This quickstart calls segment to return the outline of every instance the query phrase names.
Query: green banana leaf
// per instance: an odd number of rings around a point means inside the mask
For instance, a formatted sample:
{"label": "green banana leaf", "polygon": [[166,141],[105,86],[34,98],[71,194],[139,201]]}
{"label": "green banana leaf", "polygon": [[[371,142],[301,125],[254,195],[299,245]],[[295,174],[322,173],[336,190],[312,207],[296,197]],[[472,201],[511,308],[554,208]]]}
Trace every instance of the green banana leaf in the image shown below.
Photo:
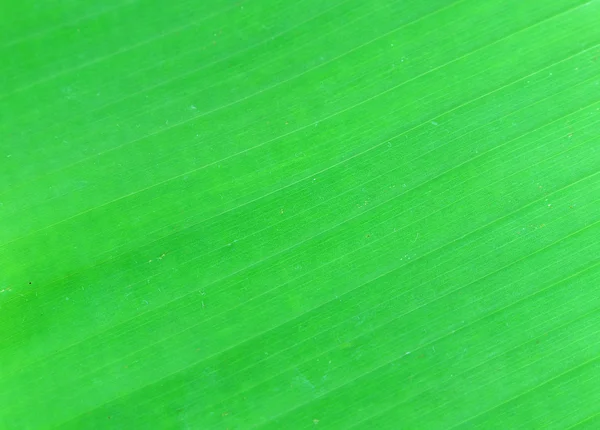
{"label": "green banana leaf", "polygon": [[148,0],[4,0],[0,5],[0,429],[531,429],[600,428],[600,0],[218,0],[157,2]]}

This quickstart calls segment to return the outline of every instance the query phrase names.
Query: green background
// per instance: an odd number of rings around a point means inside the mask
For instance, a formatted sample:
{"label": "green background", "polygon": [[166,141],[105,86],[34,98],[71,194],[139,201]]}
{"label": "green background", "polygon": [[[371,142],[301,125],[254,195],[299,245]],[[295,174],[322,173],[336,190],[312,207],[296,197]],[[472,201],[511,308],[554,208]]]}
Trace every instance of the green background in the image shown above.
{"label": "green background", "polygon": [[600,428],[600,1],[572,0],[332,0],[74,1],[2,0],[0,10],[0,428],[5,429],[264,429],[531,429]]}

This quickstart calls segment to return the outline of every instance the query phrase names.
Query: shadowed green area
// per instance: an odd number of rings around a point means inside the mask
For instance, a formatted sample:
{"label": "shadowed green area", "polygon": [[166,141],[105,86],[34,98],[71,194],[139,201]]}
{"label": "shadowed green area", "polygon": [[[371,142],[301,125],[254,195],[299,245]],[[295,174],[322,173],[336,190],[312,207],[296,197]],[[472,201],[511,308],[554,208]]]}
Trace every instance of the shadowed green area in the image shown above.
{"label": "shadowed green area", "polygon": [[600,422],[600,153],[600,0],[424,0],[299,0],[219,0],[168,2],[109,0],[101,2],[6,0],[0,4],[0,412],[1,429],[235,429],[466,429],[597,428]]}

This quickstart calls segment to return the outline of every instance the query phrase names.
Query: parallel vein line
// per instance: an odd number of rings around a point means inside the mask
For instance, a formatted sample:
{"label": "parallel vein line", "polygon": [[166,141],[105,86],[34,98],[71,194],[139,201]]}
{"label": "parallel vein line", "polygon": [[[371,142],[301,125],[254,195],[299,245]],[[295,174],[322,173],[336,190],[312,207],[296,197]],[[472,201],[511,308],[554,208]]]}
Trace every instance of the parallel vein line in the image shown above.
{"label": "parallel vein line", "polygon": [[[416,23],[440,12],[445,9],[468,0],[459,0],[452,4],[423,16],[418,19],[402,25],[393,30],[379,36],[329,60],[306,70],[303,72],[290,77],[242,98],[218,107],[183,121],[178,122],[163,128],[109,149],[97,153],[91,156],[86,157],[55,171],[59,171],[74,166],[119,149],[123,147],[162,133],[224,109],[245,101],[258,95],[303,76],[340,59],[355,51],[360,49],[405,27]],[[234,156],[239,155],[299,131],[303,130],[329,118],[327,117],[302,127],[276,137],[256,146],[237,153],[192,170],[176,177],[180,177],[185,175],[219,163]]]}
{"label": "parallel vein line", "polygon": [[[395,197],[377,205],[373,206],[366,211],[355,216],[324,231],[312,236],[305,240],[283,250],[275,254],[268,256],[261,260],[243,268],[231,274],[210,283],[207,286],[219,283],[228,278],[260,264],[289,250],[313,239],[318,236],[323,234],[361,215],[382,205],[395,198]],[[337,258],[339,259],[345,257],[377,242],[393,234],[403,230],[412,225],[422,221],[424,219],[457,203],[461,200],[484,189],[484,186],[482,189],[474,191],[455,202],[451,203],[435,212],[404,227],[397,231],[384,236],[369,243],[352,252],[343,255]],[[331,261],[299,276],[291,279],[285,283],[269,290],[238,305],[223,312],[228,312],[245,305],[249,302],[259,297],[282,287],[300,278],[305,277],[315,271],[320,269],[334,261]],[[101,332],[97,333],[90,337],[98,336],[105,332],[118,326],[125,324],[150,312],[154,312],[158,309],[165,307],[184,298],[194,292],[189,292],[163,304],[158,308],[153,309],[140,314],[134,317],[121,322],[117,325],[109,327]],[[495,150],[495,147],[489,150],[481,153],[471,159],[464,162],[417,186],[412,190],[419,188],[436,179],[480,157],[484,156],[489,152]],[[569,148],[567,150],[543,160],[536,164],[543,162],[556,157],[563,153],[574,148]],[[557,190],[543,197],[544,198],[559,192],[574,184],[568,186]],[[86,340],[87,338],[70,345],[64,349],[72,347]],[[180,265],[188,264],[197,258],[193,258],[182,263]],[[514,172],[511,176],[520,172],[527,169],[521,169],[520,171]],[[553,121],[554,122],[564,118],[562,117]],[[220,313],[213,316],[213,318],[222,314]],[[544,127],[545,125],[538,127],[540,128]],[[159,277],[160,274],[154,275]],[[584,142],[578,146],[585,144]],[[538,201],[541,201],[541,197]],[[535,201],[531,203],[532,205]]]}
{"label": "parallel vein line", "polygon": [[[474,325],[486,318],[499,313],[536,295],[545,292],[562,283],[576,278],[594,268],[600,267],[600,262],[593,265],[566,277],[536,292],[481,317],[459,328],[452,332],[447,333],[436,339],[426,343],[417,348],[413,353],[438,341]],[[297,405],[287,411],[272,417],[271,421],[288,415],[293,412],[309,404],[319,400],[341,389],[350,385],[360,379],[362,379],[375,372],[394,362],[402,360],[404,355],[379,365],[372,369],[348,380],[323,394],[319,395],[314,399]],[[265,425],[267,423],[263,423],[252,427],[255,428]]]}
{"label": "parallel vein line", "polygon": [[[219,160],[174,176],[143,188],[124,195],[110,201],[83,211],[47,226],[27,234],[14,239],[1,245],[0,248],[58,225],[98,209],[128,198],[156,187],[217,164],[226,160],[250,151],[284,137],[309,127],[317,123],[322,122],[374,99],[385,93],[392,91],[398,87],[445,66],[461,58],[459,58],[446,63],[407,81],[351,106],[313,123],[307,125],[245,150]],[[469,101],[453,108],[435,117],[402,133],[407,133],[427,123],[473,102],[505,88],[519,81],[523,80],[555,65],[563,62],[583,53],[591,50],[599,45],[594,45],[593,47],[587,48],[550,65],[541,68],[525,76]],[[363,152],[361,154],[369,151],[385,144],[389,140],[386,140]],[[484,48],[479,48],[463,56],[471,55],[474,52]],[[492,43],[493,44],[499,42],[499,40]]]}
{"label": "parallel vein line", "polygon": [[[513,347],[503,351],[497,355],[486,359],[456,374],[455,376],[463,376],[467,375],[472,371],[483,366],[499,357],[505,356],[534,341],[564,328],[574,323],[582,320],[592,315],[597,314],[600,308],[596,308],[583,314],[574,319],[554,327],[543,335],[533,339],[529,339]],[[482,388],[525,369],[532,365],[568,349],[571,345],[575,345],[585,339],[589,338],[598,334],[600,330],[598,330],[580,337],[567,343],[560,348],[539,356],[536,360],[530,361],[526,364],[512,370],[506,374],[494,378],[488,381],[483,385],[477,387],[478,389]],[[354,428],[364,423],[381,416],[399,406],[407,403],[426,393],[431,392],[434,388],[429,388],[418,393],[400,402],[394,404],[377,413],[359,421],[349,428]],[[449,404],[451,402],[446,402],[427,412],[428,416],[429,415]],[[550,321],[557,319],[554,317],[539,323],[534,328],[545,326]],[[442,384],[450,380],[448,377],[440,383]],[[476,390],[470,390],[469,393],[471,393]],[[524,323],[517,327],[525,325]]]}
{"label": "parallel vein line", "polygon": [[[467,327],[488,316],[496,313],[515,304],[527,299],[530,297],[545,291],[553,286],[565,281],[565,280],[570,279],[595,267],[600,265],[600,262],[588,267],[585,269],[560,280],[543,289],[538,291],[519,300],[511,304],[497,310],[477,320],[470,324],[464,326],[456,330],[457,331],[462,330]],[[460,237],[449,242],[425,254],[418,258],[423,258],[436,252],[440,249],[444,248],[453,243],[457,242],[474,233],[488,227],[488,226],[493,224],[509,216],[513,213],[515,213],[535,203],[534,201],[508,214],[498,218],[498,219],[494,220],[489,223],[470,232],[465,234]],[[156,384],[156,383],[161,381],[173,375],[189,368],[195,365],[199,362],[201,362],[207,359],[217,355],[223,351],[220,351],[216,353],[195,362],[171,374],[166,375],[151,383],[135,389],[134,391],[138,391],[150,385]],[[600,174],[600,172],[589,176],[576,181],[563,188],[569,188],[575,184],[595,175]],[[382,274],[372,280],[366,282],[368,283],[372,282],[390,273],[391,271]],[[265,331],[269,331],[275,329],[281,325],[289,321],[285,321],[277,326]],[[91,410],[97,409],[109,402],[105,402],[99,405]],[[591,226],[596,224],[600,221],[598,221],[580,230],[584,230],[591,227]],[[130,392],[118,397],[119,398],[124,397],[127,395],[131,394]],[[260,333],[252,337],[255,338],[263,334],[264,333]],[[580,232],[578,231],[571,234],[568,237],[576,234]],[[548,196],[545,196],[535,201],[542,200]],[[442,338],[451,334],[450,333],[442,336]],[[428,303],[422,306],[426,306],[430,303]],[[413,262],[418,260],[414,259]],[[364,376],[363,374],[358,377]],[[115,400],[114,398],[109,401]],[[87,411],[83,413],[91,412]],[[438,341],[439,339],[434,340]],[[393,271],[397,269],[391,270]],[[360,288],[360,286],[356,288]],[[349,383],[353,381],[349,381]],[[564,240],[565,238],[561,239]],[[309,312],[310,310],[306,311]]]}
{"label": "parallel vein line", "polygon": [[179,32],[187,28],[196,26],[199,24],[212,18],[237,7],[237,5],[233,4],[227,8],[208,15],[202,19],[176,27],[168,31],[146,39],[124,48],[120,48],[115,51],[108,54],[83,63],[69,69],[59,72],[13,90],[13,91],[0,96],[0,101],[8,97],[22,92],[43,83],[51,81],[61,76],[67,75],[72,72],[81,70],[92,65],[97,64],[117,55],[125,53],[166,37]]}

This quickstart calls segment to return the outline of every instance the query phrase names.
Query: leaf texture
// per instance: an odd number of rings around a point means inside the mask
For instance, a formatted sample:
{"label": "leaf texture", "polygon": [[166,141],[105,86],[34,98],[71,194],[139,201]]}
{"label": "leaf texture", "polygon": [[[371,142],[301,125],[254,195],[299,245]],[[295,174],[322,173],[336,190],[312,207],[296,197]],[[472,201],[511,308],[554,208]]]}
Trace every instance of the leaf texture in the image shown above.
{"label": "leaf texture", "polygon": [[597,428],[599,423],[600,343],[600,0],[471,0],[185,1],[111,0],[96,2],[10,0],[0,5],[0,404],[0,427],[8,429],[171,429],[468,429]]}

